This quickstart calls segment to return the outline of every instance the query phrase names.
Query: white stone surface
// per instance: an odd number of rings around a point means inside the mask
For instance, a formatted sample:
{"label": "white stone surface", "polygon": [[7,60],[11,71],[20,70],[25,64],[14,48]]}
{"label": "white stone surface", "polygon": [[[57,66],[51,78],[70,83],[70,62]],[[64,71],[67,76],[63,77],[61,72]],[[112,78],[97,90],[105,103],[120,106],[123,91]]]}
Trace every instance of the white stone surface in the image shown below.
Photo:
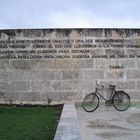
{"label": "white stone surface", "polygon": [[75,108],[75,106],[73,102],[68,102],[64,104],[64,107],[62,113],[57,129],[54,140],[81,140],[79,125],[79,124],[76,111]]}

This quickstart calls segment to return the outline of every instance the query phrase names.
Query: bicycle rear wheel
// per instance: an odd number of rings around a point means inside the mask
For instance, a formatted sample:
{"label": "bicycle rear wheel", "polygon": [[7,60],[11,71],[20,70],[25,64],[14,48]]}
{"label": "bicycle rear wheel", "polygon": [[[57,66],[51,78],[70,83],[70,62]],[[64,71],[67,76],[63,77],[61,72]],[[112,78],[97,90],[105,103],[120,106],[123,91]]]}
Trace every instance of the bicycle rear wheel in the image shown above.
{"label": "bicycle rear wheel", "polygon": [[123,91],[118,91],[115,95],[114,93],[113,100],[113,106],[119,111],[124,111],[128,109],[130,105],[130,96],[126,93]]}
{"label": "bicycle rear wheel", "polygon": [[94,93],[90,93],[92,94],[88,94],[84,99],[82,103],[82,105],[85,111],[88,112],[92,112],[96,110],[98,108],[99,104],[99,97]]}

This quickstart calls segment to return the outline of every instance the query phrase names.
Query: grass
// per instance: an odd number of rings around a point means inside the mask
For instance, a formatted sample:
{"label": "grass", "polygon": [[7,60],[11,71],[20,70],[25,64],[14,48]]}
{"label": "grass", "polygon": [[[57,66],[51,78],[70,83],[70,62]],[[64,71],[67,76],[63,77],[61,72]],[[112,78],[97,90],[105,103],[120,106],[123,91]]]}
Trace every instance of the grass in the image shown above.
{"label": "grass", "polygon": [[0,140],[47,140],[53,140],[57,126],[59,118],[60,118],[61,111],[60,108],[52,107],[18,107],[4,106],[0,106]]}

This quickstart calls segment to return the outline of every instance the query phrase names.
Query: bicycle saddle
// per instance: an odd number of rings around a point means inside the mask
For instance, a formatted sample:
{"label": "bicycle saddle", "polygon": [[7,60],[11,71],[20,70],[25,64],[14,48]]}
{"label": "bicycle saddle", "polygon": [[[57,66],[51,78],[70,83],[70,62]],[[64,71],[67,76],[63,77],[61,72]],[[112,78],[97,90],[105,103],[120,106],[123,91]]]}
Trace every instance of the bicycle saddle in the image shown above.
{"label": "bicycle saddle", "polygon": [[112,84],[108,85],[113,88],[117,87],[115,86],[117,85],[110,85]]}

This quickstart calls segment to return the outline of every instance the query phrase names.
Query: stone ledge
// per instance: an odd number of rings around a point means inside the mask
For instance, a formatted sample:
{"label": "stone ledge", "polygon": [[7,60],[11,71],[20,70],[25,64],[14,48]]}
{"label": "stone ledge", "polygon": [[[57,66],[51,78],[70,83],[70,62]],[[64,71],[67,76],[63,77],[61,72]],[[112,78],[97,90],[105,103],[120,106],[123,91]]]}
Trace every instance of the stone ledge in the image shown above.
{"label": "stone ledge", "polygon": [[75,106],[73,102],[66,102],[64,105],[60,120],[57,128],[54,140],[81,140],[79,125],[79,124],[76,111]]}

